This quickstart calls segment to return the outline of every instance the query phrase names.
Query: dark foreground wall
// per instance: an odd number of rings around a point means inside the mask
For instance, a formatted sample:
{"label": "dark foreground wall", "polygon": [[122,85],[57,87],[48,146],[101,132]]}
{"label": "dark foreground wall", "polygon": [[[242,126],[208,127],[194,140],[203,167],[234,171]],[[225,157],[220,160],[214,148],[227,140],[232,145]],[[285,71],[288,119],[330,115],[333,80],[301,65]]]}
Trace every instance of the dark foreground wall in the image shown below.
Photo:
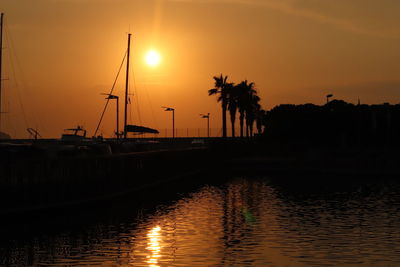
{"label": "dark foreground wall", "polygon": [[3,161],[0,165],[0,214],[5,214],[16,211],[29,210],[76,203],[102,198],[142,189],[147,186],[164,181],[185,173],[192,172],[213,161],[211,153],[205,149],[183,149],[181,150],[129,153],[117,155],[82,157],[60,158],[51,159],[31,157],[19,160],[12,159]]}

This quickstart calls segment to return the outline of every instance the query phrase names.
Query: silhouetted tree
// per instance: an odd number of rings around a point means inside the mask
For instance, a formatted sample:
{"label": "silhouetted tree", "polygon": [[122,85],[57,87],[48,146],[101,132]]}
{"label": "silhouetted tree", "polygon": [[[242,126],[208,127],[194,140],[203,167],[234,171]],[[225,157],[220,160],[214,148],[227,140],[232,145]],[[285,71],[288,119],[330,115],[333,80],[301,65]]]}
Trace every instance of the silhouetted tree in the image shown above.
{"label": "silhouetted tree", "polygon": [[226,114],[228,102],[228,90],[232,88],[232,84],[227,82],[228,76],[223,76],[221,73],[220,77],[215,76],[213,77],[215,81],[215,88],[208,90],[208,94],[211,95],[218,95],[217,102],[221,102],[222,110],[222,135],[225,139],[227,135],[226,118]]}
{"label": "silhouetted tree", "polygon": [[266,111],[262,109],[261,109],[257,112],[256,117],[256,125],[258,134],[260,135],[264,132],[263,131],[262,127],[263,128],[266,115]]}
{"label": "silhouetted tree", "polygon": [[223,137],[227,137],[226,126],[226,111],[229,110],[232,129],[232,137],[235,137],[235,129],[236,113],[239,112],[240,133],[240,137],[244,137],[244,125],[246,122],[246,137],[253,136],[253,127],[255,120],[257,123],[258,134],[262,132],[262,126],[265,125],[266,118],[265,117],[265,111],[261,109],[260,103],[260,98],[257,94],[254,83],[245,80],[236,85],[227,82],[228,76],[223,76],[222,73],[219,77],[215,76],[213,77],[215,81],[215,88],[213,88],[208,91],[209,95],[218,95],[217,101],[221,102],[222,110]]}
{"label": "silhouetted tree", "polygon": [[257,114],[261,108],[261,107],[259,103],[260,99],[256,94],[256,92],[252,93],[249,93],[249,99],[248,104],[246,110],[246,136],[248,137],[252,137],[253,135],[253,127],[255,119]]}
{"label": "silhouetted tree", "polygon": [[250,105],[250,98],[249,96],[256,93],[256,91],[254,88],[254,83],[250,83],[246,80],[240,83],[236,86],[237,90],[238,98],[238,109],[239,113],[240,133],[240,137],[243,137],[243,132],[246,110],[248,110],[248,106]]}
{"label": "silhouetted tree", "polygon": [[233,84],[229,84],[228,95],[228,109],[230,113],[231,125],[232,129],[232,136],[234,139],[235,135],[235,125],[236,115],[238,108],[238,87],[232,83]]}

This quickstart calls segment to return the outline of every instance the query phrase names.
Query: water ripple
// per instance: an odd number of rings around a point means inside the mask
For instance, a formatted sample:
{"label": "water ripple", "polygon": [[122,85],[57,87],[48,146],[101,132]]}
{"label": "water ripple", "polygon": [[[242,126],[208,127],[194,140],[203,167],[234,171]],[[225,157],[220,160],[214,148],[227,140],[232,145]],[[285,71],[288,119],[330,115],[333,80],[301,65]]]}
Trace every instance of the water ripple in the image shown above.
{"label": "water ripple", "polygon": [[151,266],[155,267],[168,266],[303,266],[376,265],[392,266],[400,265],[400,186],[395,183],[361,183],[355,187],[344,186],[327,190],[312,190],[301,188],[290,188],[273,182],[269,179],[248,179],[240,178],[218,187],[206,186],[171,205],[161,206],[154,213],[146,215],[141,220],[133,216],[126,220],[88,227],[77,233],[65,233],[33,238],[24,242],[15,241],[3,242],[0,248],[0,266]]}

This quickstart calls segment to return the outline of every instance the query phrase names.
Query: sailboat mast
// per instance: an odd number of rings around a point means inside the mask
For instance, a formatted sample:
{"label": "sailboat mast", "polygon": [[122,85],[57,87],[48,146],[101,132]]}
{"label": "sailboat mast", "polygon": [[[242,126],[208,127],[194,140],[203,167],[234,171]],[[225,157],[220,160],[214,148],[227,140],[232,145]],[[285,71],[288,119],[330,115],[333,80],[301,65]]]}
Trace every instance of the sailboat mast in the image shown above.
{"label": "sailboat mast", "polygon": [[4,13],[1,13],[0,24],[0,130],[1,128],[1,124],[2,106],[2,56],[3,48],[2,44],[3,36],[3,21]]}
{"label": "sailboat mast", "polygon": [[125,92],[125,103],[124,108],[125,106],[124,115],[124,139],[128,138],[127,137],[127,115],[128,97],[129,79],[129,71],[130,53],[130,43],[131,35],[129,32],[128,37],[128,43],[127,56],[126,73]]}

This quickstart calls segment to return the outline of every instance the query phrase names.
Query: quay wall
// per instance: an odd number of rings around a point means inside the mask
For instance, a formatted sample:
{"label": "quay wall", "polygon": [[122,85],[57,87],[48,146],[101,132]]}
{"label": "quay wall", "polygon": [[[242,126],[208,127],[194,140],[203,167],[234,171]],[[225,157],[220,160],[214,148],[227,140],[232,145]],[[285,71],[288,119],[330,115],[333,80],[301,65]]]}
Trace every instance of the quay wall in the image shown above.
{"label": "quay wall", "polygon": [[345,179],[357,177],[398,177],[400,173],[400,158],[396,149],[380,148],[347,149],[337,148],[311,148],[296,150],[283,147],[274,148],[273,144],[267,144],[237,140],[217,140],[213,142],[199,143],[196,149],[190,141],[182,139],[174,142],[170,140],[141,147],[142,152],[137,152],[110,154],[82,154],[51,157],[47,156],[34,156],[28,153],[22,157],[2,157],[0,161],[0,214],[18,211],[39,209],[45,207],[55,207],[116,196],[155,187],[151,185],[166,183],[170,185],[180,182],[176,178],[180,176],[190,179],[197,176],[187,174],[206,169],[215,169],[221,177],[228,173],[236,175],[267,175],[284,174],[293,182],[302,180],[310,174],[321,175],[319,179],[326,179],[326,174]]}
{"label": "quay wall", "polygon": [[12,159],[8,160],[3,160],[0,166],[0,213],[9,213],[15,211],[30,210],[38,208],[55,206],[93,200],[97,198],[108,197],[129,192],[133,192],[142,188],[166,181],[178,175],[194,171],[213,162],[213,157],[209,150],[204,148],[188,148],[190,149],[167,150],[127,153],[112,155],[56,158],[38,158],[32,157],[19,160]]}

